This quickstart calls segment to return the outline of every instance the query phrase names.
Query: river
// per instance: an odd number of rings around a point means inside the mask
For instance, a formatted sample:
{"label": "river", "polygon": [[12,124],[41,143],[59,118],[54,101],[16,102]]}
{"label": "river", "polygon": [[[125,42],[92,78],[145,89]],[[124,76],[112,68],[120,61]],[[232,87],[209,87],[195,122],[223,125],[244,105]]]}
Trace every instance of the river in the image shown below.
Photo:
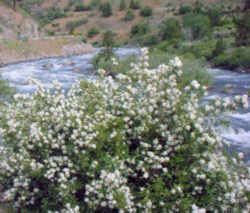
{"label": "river", "polygon": [[[15,87],[19,92],[30,93],[35,90],[35,85],[29,84],[27,79],[32,78],[39,80],[46,88],[52,87],[52,82],[55,80],[59,81],[66,90],[77,80],[82,79],[94,79],[95,75],[91,71],[92,67],[91,60],[96,53],[91,53],[77,56],[73,56],[65,58],[55,58],[38,60],[38,61],[25,62],[9,65],[1,68],[0,71],[2,78],[6,79],[10,84],[10,86]],[[220,130],[222,136],[230,142],[230,150],[244,153],[244,160],[246,165],[250,166],[250,106],[248,109],[240,110],[236,113],[227,116],[230,120],[230,128],[224,128]],[[250,74],[245,74],[217,69],[208,69],[208,72],[214,76],[214,82],[209,94],[205,99],[206,100],[212,99],[218,96],[223,97],[227,96],[232,97],[236,95],[240,95],[247,94],[250,90]],[[139,54],[139,49],[133,48],[121,48],[116,50],[116,54],[120,57],[127,56],[133,54]],[[250,98],[248,100],[250,104]]]}

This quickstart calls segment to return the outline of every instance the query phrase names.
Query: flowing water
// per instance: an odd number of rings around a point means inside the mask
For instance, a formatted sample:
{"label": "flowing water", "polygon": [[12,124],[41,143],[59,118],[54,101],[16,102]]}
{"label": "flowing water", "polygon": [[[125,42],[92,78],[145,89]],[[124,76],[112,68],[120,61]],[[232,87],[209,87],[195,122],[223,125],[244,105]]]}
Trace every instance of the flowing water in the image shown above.
{"label": "flowing water", "polygon": [[[230,127],[228,128],[221,129],[221,134],[226,140],[230,142],[231,148],[229,149],[236,151],[243,152],[245,157],[244,159],[247,165],[250,166],[250,97],[248,97],[248,101],[249,105],[248,109],[241,109],[236,113],[231,114],[226,118],[229,118],[230,123]],[[218,97],[232,97],[237,95],[250,94],[250,74],[245,74],[233,72],[227,70],[213,69],[208,69],[209,73],[211,73],[214,77],[214,81],[213,86],[209,93],[209,96],[204,98],[208,100]]]}
{"label": "flowing water", "polygon": [[[0,72],[3,78],[9,82],[11,86],[15,87],[19,92],[32,93],[35,89],[35,85],[31,85],[27,82],[29,78],[33,78],[39,80],[45,87],[50,88],[54,80],[59,81],[65,89],[69,88],[76,80],[83,79],[94,79],[95,75],[90,71],[94,68],[91,64],[91,60],[98,52],[64,58],[41,59],[37,61],[25,62],[6,66],[0,69]],[[247,94],[250,90],[250,74],[244,74],[232,72],[224,70],[214,69],[207,69],[214,77],[214,82],[213,86],[205,100],[209,100],[215,98],[216,96],[223,97],[225,96],[232,97],[236,95],[240,95]],[[222,136],[229,141],[231,145],[230,150],[243,152],[245,155],[245,161],[247,165],[250,165],[250,107],[245,110],[239,110],[237,113],[229,115],[230,121],[230,128],[221,130]],[[139,54],[139,49],[133,48],[121,48],[116,50],[116,54],[120,57],[127,56],[133,54]]]}

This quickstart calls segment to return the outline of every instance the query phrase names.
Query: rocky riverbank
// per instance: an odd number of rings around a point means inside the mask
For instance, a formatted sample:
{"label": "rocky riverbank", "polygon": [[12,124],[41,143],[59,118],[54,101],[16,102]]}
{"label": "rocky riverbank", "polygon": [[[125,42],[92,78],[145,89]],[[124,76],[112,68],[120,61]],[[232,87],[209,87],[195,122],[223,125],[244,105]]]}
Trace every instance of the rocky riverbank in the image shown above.
{"label": "rocky riverbank", "polygon": [[93,52],[95,49],[91,44],[81,43],[80,38],[68,36],[70,37],[49,37],[40,39],[18,40],[0,40],[0,66],[4,66],[8,64],[18,63],[19,62],[28,61],[46,58],[56,57],[60,57],[60,56],[64,57],[83,54]]}

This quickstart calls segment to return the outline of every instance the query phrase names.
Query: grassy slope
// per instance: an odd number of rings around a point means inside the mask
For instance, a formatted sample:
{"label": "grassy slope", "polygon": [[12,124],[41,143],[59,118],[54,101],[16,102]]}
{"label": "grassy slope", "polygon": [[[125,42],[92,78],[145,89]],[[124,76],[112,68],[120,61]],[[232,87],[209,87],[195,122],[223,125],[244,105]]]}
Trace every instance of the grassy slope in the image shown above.
{"label": "grassy slope", "polygon": [[[81,26],[77,27],[78,34],[87,36],[86,35],[89,28],[95,26],[102,32],[106,30],[111,30],[117,33],[118,35],[117,37],[121,40],[128,38],[130,30],[132,25],[139,22],[143,20],[149,21],[153,27],[158,25],[155,25],[159,23],[166,18],[173,16],[175,11],[177,11],[180,5],[187,4],[196,2],[193,0],[140,0],[142,6],[149,6],[153,8],[153,16],[147,19],[143,18],[139,15],[139,10],[135,11],[136,17],[133,21],[125,22],[122,20],[126,12],[127,11],[119,11],[119,4],[120,0],[108,0],[112,3],[113,11],[113,15],[107,18],[103,18],[97,8],[90,11],[80,12],[74,12],[74,7],[73,5],[67,13],[66,11],[67,17],[54,20],[52,23],[48,24],[43,29],[52,31],[51,30],[56,32],[56,34],[67,34],[69,33],[66,28],[66,24],[70,21],[76,21],[84,18],[88,18],[88,23]],[[54,0],[43,0],[43,2],[40,6],[34,5],[31,7],[31,11],[44,11],[49,8],[55,6],[62,9],[66,8],[68,4],[68,0],[62,0],[58,1]],[[229,0],[208,0],[204,3],[211,4],[216,2],[221,3],[226,2],[226,4],[231,5],[233,1]],[[100,35],[89,40],[89,43],[100,39]],[[84,4],[87,5],[93,0],[83,0]],[[52,26],[58,23],[60,25],[56,27]],[[167,9],[171,9],[172,11],[166,12]],[[127,7],[130,1],[127,1]],[[102,0],[103,3],[107,0]]]}

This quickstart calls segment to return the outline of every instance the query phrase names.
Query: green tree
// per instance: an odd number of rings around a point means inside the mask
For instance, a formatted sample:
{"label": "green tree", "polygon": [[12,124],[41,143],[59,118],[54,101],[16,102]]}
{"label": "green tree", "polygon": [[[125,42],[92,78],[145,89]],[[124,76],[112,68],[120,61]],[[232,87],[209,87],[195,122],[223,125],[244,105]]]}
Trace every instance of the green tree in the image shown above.
{"label": "green tree", "polygon": [[234,18],[234,21],[236,25],[236,31],[235,38],[237,47],[238,46],[250,46],[250,10],[245,12],[242,17],[238,18]]}
{"label": "green tree", "polygon": [[135,10],[140,8],[140,4],[138,0],[131,0],[130,3],[129,8],[134,9]]}
{"label": "green tree", "polygon": [[105,57],[106,60],[108,60],[112,57],[113,53],[114,43],[115,45],[114,39],[115,33],[109,30],[105,32],[104,31],[102,38],[102,43],[104,47],[104,49],[103,53]]}
{"label": "green tree", "polygon": [[173,18],[170,18],[168,19],[162,23],[159,34],[161,39],[164,40],[180,39],[181,37],[181,27],[180,23],[177,19]]}
{"label": "green tree", "polygon": [[144,35],[148,32],[150,31],[149,24],[145,22],[146,23],[141,23],[133,25],[131,28],[131,32],[130,32],[132,37],[135,35]]}
{"label": "green tree", "polygon": [[152,16],[153,12],[153,9],[151,7],[147,6],[145,7],[140,10],[140,15],[146,17]]}
{"label": "green tree", "polygon": [[183,17],[183,23],[185,28],[190,28],[192,33],[192,36],[194,40],[203,38],[203,37],[212,35],[211,34],[211,26],[209,18],[207,16],[200,14],[197,15],[192,13],[188,13],[190,14],[185,14]]}
{"label": "green tree", "polygon": [[208,15],[210,22],[212,26],[219,26],[221,23],[221,17],[222,11],[220,7],[216,6],[213,6],[209,8],[208,11]]}
{"label": "green tree", "polygon": [[107,2],[103,4],[102,4],[100,8],[101,12],[102,12],[102,16],[104,17],[108,17],[112,15],[112,7],[110,3],[111,2]]}
{"label": "green tree", "polygon": [[99,30],[94,26],[90,28],[89,29],[87,33],[88,38],[92,38],[98,34],[99,34]]}
{"label": "green tree", "polygon": [[121,0],[120,3],[120,5],[119,8],[121,12],[123,10],[126,9],[126,4],[125,0]]}
{"label": "green tree", "polygon": [[200,0],[197,0],[194,4],[193,8],[193,12],[196,14],[199,14],[203,12],[203,5]]}
{"label": "green tree", "polygon": [[215,48],[212,53],[212,57],[218,57],[216,56],[223,54],[226,49],[226,45],[223,39],[221,38],[217,40]]}
{"label": "green tree", "polygon": [[135,17],[135,15],[132,9],[129,9],[125,15],[123,19],[125,21],[130,21],[134,19]]}
{"label": "green tree", "polygon": [[114,56],[114,46],[115,44],[114,39],[115,33],[109,30],[105,32],[104,32],[102,36],[102,44],[104,48],[93,58],[92,63],[94,67],[94,68],[98,69],[99,68],[107,68],[109,71],[111,76],[114,76],[110,73],[112,73],[112,64],[110,59]]}

